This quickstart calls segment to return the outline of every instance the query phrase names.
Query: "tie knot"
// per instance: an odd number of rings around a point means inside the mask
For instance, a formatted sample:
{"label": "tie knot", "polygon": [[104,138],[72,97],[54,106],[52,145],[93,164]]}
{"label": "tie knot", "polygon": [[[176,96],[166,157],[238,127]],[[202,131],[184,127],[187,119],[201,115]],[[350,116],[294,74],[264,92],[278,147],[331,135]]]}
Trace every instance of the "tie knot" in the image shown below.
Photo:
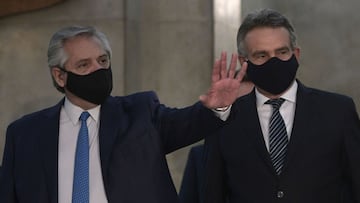
{"label": "tie knot", "polygon": [[280,98],[276,99],[271,99],[265,102],[265,104],[268,104],[273,105],[271,106],[275,109],[279,109],[281,105],[282,105],[285,100],[286,99]]}
{"label": "tie knot", "polygon": [[79,120],[84,121],[86,121],[90,115],[87,111],[86,111],[82,112],[82,114],[80,116]]}

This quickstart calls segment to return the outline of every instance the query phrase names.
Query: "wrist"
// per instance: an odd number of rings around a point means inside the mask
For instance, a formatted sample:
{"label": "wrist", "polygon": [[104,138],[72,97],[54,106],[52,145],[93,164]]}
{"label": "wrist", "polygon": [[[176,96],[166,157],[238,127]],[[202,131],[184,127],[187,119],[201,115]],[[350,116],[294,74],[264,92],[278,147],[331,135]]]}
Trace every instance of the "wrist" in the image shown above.
{"label": "wrist", "polygon": [[224,112],[228,110],[230,106],[226,106],[224,107],[220,107],[213,109],[216,111],[220,112]]}

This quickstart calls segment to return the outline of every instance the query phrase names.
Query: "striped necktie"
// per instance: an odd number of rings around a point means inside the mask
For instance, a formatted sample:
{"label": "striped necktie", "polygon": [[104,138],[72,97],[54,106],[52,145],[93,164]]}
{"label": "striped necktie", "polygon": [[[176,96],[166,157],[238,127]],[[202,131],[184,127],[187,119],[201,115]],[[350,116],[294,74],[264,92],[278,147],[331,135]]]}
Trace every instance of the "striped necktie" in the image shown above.
{"label": "striped necktie", "polygon": [[273,111],[273,112],[270,119],[269,130],[269,151],[271,159],[273,163],[274,168],[277,174],[280,175],[286,155],[288,140],[288,138],[285,124],[283,119],[279,111],[280,107],[285,100],[281,98],[277,99],[268,100],[265,104],[268,104],[272,105]]}
{"label": "striped necktie", "polygon": [[76,151],[75,158],[74,175],[73,186],[72,203],[89,203],[89,147],[88,130],[86,121],[90,115],[88,112],[83,112],[80,117],[81,125],[77,141]]}

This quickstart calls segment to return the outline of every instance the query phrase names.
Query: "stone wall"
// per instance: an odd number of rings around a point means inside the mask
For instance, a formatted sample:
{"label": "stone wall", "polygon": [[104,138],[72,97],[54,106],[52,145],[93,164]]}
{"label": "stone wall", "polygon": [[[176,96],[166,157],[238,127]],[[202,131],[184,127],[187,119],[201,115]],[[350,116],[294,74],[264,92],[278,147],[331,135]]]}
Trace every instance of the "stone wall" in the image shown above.
{"label": "stone wall", "polygon": [[[200,94],[206,91],[209,86],[213,57],[213,41],[212,4],[210,1],[198,0],[174,1],[162,0],[131,0],[126,3],[127,16],[125,30],[125,94],[145,90],[155,90],[160,98],[161,102],[173,107],[181,107],[192,104],[197,101]],[[187,156],[188,148],[183,148],[167,156],[169,166],[175,184],[178,189],[180,184]]]}

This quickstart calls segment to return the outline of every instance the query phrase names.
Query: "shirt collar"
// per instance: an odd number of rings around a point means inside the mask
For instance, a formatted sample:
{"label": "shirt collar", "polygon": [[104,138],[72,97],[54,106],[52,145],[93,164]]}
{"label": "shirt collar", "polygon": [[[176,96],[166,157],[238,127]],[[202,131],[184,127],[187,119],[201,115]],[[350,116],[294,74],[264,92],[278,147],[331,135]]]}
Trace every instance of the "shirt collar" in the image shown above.
{"label": "shirt collar", "polygon": [[[79,122],[79,118],[82,112],[86,111],[72,103],[65,97],[64,105],[64,109],[67,115],[73,124],[75,125]],[[93,120],[97,123],[99,119],[100,109],[101,106],[99,105],[91,109],[87,110]]]}
{"label": "shirt collar", "polygon": [[[290,102],[295,103],[296,101],[296,97],[298,84],[296,80],[295,80],[288,90],[282,95],[281,94],[281,98],[286,99],[284,100]],[[258,107],[263,105],[266,101],[271,99],[262,94],[255,88],[256,99],[257,105]]]}

